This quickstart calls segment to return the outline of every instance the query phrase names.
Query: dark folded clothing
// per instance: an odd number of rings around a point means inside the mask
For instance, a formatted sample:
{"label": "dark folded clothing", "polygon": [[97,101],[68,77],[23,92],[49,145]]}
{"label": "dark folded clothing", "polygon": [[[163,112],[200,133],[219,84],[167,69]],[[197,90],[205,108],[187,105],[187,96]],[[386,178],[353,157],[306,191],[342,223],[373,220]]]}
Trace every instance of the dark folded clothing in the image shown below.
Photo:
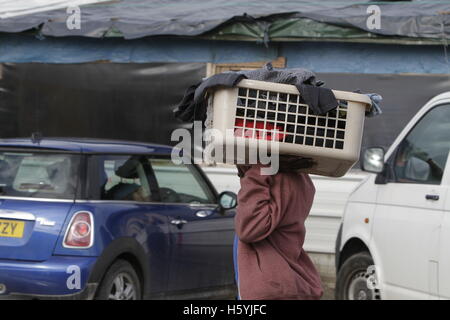
{"label": "dark folded clothing", "polygon": [[233,87],[237,85],[241,80],[247,78],[244,74],[237,73],[231,72],[226,73],[222,73],[211,76],[200,84],[195,91],[194,100],[193,102],[196,103],[200,102],[201,99],[203,99],[207,90],[218,86]]}
{"label": "dark folded clothing", "polygon": [[293,69],[274,69],[269,62],[265,67],[256,70],[233,72],[226,72],[212,76],[197,84],[188,88],[182,100],[174,111],[175,117],[185,122],[191,122],[197,120],[205,121],[206,115],[206,94],[208,90],[218,87],[234,87],[243,79],[248,79],[272,82],[295,85],[299,91],[302,101],[309,106],[313,114],[322,115],[336,108],[338,103],[331,89],[320,87],[324,82],[316,81],[315,74],[308,70],[299,68]]}
{"label": "dark folded clothing", "polygon": [[193,85],[189,87],[186,91],[182,100],[173,111],[176,118],[184,122],[190,122],[194,121],[194,113],[195,107],[193,104],[194,96],[196,88],[201,84],[199,83],[200,84]]}
{"label": "dark folded clothing", "polygon": [[332,110],[338,107],[338,103],[331,89],[304,84],[300,84],[296,86],[304,103],[309,106],[313,114],[318,115],[323,115]]}
{"label": "dark folded clothing", "polygon": [[236,73],[221,73],[210,77],[205,80],[204,81],[192,86],[187,89],[182,100],[174,110],[175,117],[184,122],[192,122],[198,120],[204,121],[206,115],[206,102],[205,97],[207,90],[218,86],[231,87],[236,86],[238,82],[245,78],[244,75]]}

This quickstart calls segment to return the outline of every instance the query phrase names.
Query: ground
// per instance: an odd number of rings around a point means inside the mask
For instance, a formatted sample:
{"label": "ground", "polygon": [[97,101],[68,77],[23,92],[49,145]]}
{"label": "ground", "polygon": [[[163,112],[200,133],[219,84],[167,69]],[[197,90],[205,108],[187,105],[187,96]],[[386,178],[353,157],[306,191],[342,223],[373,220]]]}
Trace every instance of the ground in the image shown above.
{"label": "ground", "polygon": [[318,253],[312,253],[308,253],[310,257],[313,261],[321,276],[323,288],[324,288],[324,294],[322,300],[334,300],[335,277],[334,254]]}

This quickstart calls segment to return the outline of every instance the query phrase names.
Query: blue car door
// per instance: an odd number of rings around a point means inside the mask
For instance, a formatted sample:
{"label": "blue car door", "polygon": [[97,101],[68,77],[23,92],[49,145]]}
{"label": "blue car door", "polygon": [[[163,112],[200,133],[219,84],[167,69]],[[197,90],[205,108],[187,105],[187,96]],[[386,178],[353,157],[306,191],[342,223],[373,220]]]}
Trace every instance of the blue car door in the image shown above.
{"label": "blue car door", "polygon": [[151,168],[145,156],[137,155],[93,155],[91,163],[94,167],[90,172],[96,172],[99,177],[99,183],[92,183],[99,191],[92,190],[90,194],[97,194],[96,198],[102,200],[94,203],[97,222],[104,227],[100,241],[106,245],[113,239],[134,238],[145,252],[147,256],[149,269],[149,295],[165,293],[167,288],[170,260],[170,231],[168,227],[168,219],[165,207],[159,200],[159,191],[152,181]]}
{"label": "blue car door", "polygon": [[217,198],[202,175],[194,165],[176,165],[168,159],[154,158],[150,160],[160,191],[161,201],[164,205],[164,212],[169,220],[169,227],[171,231],[171,253],[168,288],[171,291],[202,289],[213,287],[219,287],[233,284],[233,271],[232,248],[234,232],[233,218],[234,211],[221,212],[217,204]]}

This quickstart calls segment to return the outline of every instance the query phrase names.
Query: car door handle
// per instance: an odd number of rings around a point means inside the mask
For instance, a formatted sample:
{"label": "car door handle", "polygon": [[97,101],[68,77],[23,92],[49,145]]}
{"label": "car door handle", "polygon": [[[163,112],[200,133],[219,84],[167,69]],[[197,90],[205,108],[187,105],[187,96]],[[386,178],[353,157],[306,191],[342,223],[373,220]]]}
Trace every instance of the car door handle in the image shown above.
{"label": "car door handle", "polygon": [[183,219],[174,219],[170,221],[170,223],[175,225],[179,228],[181,228],[185,223],[186,225],[187,221]]}
{"label": "car door handle", "polygon": [[439,195],[428,194],[425,196],[426,200],[431,200],[435,201],[439,200],[440,196],[439,198]]}
{"label": "car door handle", "polygon": [[196,212],[196,216],[200,218],[204,218],[210,216],[213,212],[209,210],[201,210]]}

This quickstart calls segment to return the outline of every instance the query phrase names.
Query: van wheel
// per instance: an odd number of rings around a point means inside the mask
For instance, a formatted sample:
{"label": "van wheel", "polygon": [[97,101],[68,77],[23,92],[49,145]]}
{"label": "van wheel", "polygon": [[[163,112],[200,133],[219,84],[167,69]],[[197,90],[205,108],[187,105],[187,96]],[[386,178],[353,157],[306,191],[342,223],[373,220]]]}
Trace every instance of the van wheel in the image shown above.
{"label": "van wheel", "polygon": [[117,260],[108,270],[103,279],[97,291],[96,300],[140,300],[142,296],[141,293],[141,285],[138,277],[132,265],[125,260]]}
{"label": "van wheel", "polygon": [[375,288],[374,281],[375,271],[373,259],[368,252],[363,252],[350,256],[341,267],[337,275],[335,296],[337,300],[380,300],[381,298],[379,289]]}

